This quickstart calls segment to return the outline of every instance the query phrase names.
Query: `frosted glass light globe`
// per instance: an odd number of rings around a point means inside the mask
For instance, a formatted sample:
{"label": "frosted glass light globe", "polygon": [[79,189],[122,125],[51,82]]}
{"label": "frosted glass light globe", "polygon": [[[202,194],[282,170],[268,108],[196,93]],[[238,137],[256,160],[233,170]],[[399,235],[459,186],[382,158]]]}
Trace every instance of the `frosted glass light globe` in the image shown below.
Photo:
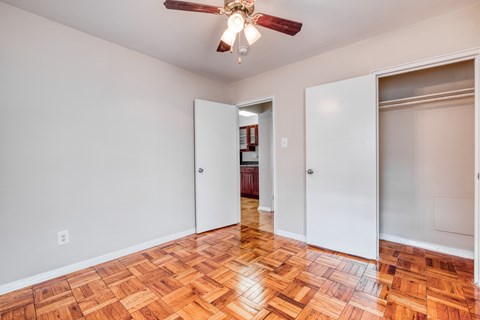
{"label": "frosted glass light globe", "polygon": [[232,47],[234,45],[236,38],[236,33],[232,32],[228,27],[223,34],[221,38],[221,42],[222,41],[228,44],[228,45]]}
{"label": "frosted glass light globe", "polygon": [[247,23],[244,29],[245,36],[249,44],[249,45],[253,45],[254,43],[260,39],[261,35],[257,28],[256,28],[251,24],[249,23],[248,25]]}
{"label": "frosted glass light globe", "polygon": [[237,33],[241,32],[244,28],[245,20],[244,16],[240,13],[238,12],[236,12],[229,17],[228,22],[228,27],[232,32]]}

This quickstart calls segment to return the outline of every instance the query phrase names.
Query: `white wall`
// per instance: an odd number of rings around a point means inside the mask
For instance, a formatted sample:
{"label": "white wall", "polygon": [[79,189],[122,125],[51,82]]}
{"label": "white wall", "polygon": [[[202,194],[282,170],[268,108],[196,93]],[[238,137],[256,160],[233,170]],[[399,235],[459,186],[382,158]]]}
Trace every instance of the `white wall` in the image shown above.
{"label": "white wall", "polygon": [[258,123],[258,115],[250,116],[243,116],[239,115],[239,127],[254,125],[257,125]]}
{"label": "white wall", "polygon": [[[195,223],[194,213],[193,98],[218,101],[225,100],[225,86],[154,59],[9,6],[0,2],[0,257],[0,285],[11,281],[193,228]],[[71,244],[57,247],[57,231],[69,229]]]}
{"label": "white wall", "polygon": [[474,60],[464,61],[415,71],[382,78],[379,79],[379,102],[407,98],[423,95],[443,93],[456,90],[474,88],[475,71]]}
{"label": "white wall", "polygon": [[[259,162],[259,156],[258,151],[249,151],[247,152],[241,152],[241,161],[244,162]],[[260,147],[255,147],[255,150],[258,150],[259,148]]]}
{"label": "white wall", "polygon": [[404,110],[381,111],[379,119],[380,123],[380,233],[384,234],[473,252],[474,244],[473,230],[474,220],[474,105],[473,98],[440,103],[428,103]]}
{"label": "white wall", "polygon": [[[480,46],[480,4],[476,6],[461,10],[387,33],[274,70],[228,85],[230,103],[238,103],[269,96],[275,96],[275,131],[277,156],[276,163],[276,217],[279,229],[300,235],[305,235],[305,88],[320,84],[367,74],[373,70]],[[288,137],[289,148],[281,148],[282,137]]]}
{"label": "white wall", "polygon": [[271,111],[269,111],[259,115],[259,184],[259,207],[273,209],[273,135],[273,115]]}

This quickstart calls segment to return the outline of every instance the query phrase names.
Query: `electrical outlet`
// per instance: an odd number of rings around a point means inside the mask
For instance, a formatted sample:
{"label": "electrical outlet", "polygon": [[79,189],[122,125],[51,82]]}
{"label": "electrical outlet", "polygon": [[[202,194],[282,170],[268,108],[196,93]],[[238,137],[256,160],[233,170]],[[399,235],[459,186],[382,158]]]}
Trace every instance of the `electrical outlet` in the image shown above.
{"label": "electrical outlet", "polygon": [[282,138],[281,140],[281,144],[282,148],[288,148],[288,138]]}
{"label": "electrical outlet", "polygon": [[69,232],[68,230],[64,230],[57,233],[58,241],[58,245],[64,245],[69,243]]}

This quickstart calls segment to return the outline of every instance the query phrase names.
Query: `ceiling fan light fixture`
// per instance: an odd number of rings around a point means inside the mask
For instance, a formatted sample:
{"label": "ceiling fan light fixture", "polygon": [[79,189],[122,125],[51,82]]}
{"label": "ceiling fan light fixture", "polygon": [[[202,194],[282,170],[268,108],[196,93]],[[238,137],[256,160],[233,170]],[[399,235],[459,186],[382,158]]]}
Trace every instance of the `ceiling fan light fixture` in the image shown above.
{"label": "ceiling fan light fixture", "polygon": [[[247,56],[250,47],[260,39],[261,35],[255,26],[260,26],[266,28],[292,36],[301,31],[303,25],[302,23],[263,13],[255,12],[255,0],[223,0],[224,4],[223,7],[216,6],[182,0],[163,0],[166,9],[204,13],[216,15],[225,15],[228,19],[228,28],[224,32],[219,43],[216,51],[220,53],[229,52],[233,54],[234,50],[238,53],[239,63],[241,63],[242,56]],[[236,51],[234,47],[236,41],[238,43]],[[248,43],[243,44],[244,38]],[[243,29],[244,35],[240,34]]]}
{"label": "ceiling fan light fixture", "polygon": [[244,28],[245,24],[245,20],[244,13],[241,11],[237,11],[230,16],[228,20],[228,27],[232,32],[237,33],[241,32]]}
{"label": "ceiling fan light fixture", "polygon": [[245,36],[249,45],[252,45],[260,39],[261,35],[257,28],[255,28],[252,24],[248,23],[245,25],[244,32]]}
{"label": "ceiling fan light fixture", "polygon": [[229,29],[231,28],[227,28],[223,34],[221,38],[221,42],[222,41],[228,44],[229,46],[233,47],[234,44],[236,39],[236,33],[233,32]]}

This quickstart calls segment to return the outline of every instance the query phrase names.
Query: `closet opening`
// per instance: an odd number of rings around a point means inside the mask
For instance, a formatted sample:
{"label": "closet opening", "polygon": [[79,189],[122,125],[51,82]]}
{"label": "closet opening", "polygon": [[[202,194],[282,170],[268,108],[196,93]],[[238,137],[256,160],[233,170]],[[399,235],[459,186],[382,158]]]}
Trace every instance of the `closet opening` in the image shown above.
{"label": "closet opening", "polygon": [[476,155],[475,66],[475,59],[472,59],[398,74],[379,76],[378,81],[378,157],[379,227],[380,239],[388,240],[470,259],[474,259],[475,243],[475,203]]}

